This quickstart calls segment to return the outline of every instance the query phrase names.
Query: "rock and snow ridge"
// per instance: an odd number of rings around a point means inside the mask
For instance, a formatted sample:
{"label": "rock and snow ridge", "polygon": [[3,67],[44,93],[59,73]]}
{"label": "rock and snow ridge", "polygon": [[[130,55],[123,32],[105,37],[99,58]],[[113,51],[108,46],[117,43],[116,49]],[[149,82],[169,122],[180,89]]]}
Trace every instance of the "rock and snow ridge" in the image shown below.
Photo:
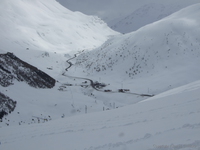
{"label": "rock and snow ridge", "polygon": [[6,53],[8,54],[0,54],[0,85],[4,87],[7,87],[14,84],[15,80],[19,81],[20,82],[25,82],[29,85],[36,88],[53,88],[55,85],[55,79],[54,79],[40,70],[33,66],[21,60],[11,53]]}
{"label": "rock and snow ridge", "polygon": [[[152,80],[151,84],[158,84],[158,86],[162,86],[167,88],[167,86],[177,87],[199,79],[200,70],[198,66],[200,65],[200,41],[199,37],[200,31],[200,23],[199,19],[200,11],[200,4],[197,4],[184,9],[164,19],[146,26],[134,32],[123,35],[119,35],[110,39],[100,47],[94,50],[79,56],[76,63],[84,71],[87,69],[88,74],[92,76],[111,76],[112,79],[126,80],[132,82],[141,80],[146,81],[146,77]],[[146,86],[145,82],[142,86]],[[158,92],[154,88],[154,92]],[[157,85],[155,87],[158,88]]]}
{"label": "rock and snow ridge", "polygon": [[18,102],[14,101],[2,93],[0,91],[0,122],[2,122],[3,117],[9,114],[13,111],[14,111],[15,108],[17,103]]}

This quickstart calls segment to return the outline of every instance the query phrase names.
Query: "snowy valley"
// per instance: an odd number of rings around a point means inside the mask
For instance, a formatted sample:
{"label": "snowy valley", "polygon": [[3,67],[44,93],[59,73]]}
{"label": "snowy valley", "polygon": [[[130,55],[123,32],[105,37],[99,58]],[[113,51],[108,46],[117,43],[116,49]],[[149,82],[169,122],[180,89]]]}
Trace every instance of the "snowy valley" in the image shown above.
{"label": "snowy valley", "polygon": [[[141,25],[138,30],[125,34],[121,34],[109,28],[107,24],[96,16],[88,16],[81,13],[68,10],[54,0],[0,0],[0,116],[0,150],[12,150],[16,149],[43,150],[130,150],[134,149],[145,150],[200,150],[200,144],[200,63],[200,4],[195,4],[172,14],[165,18],[161,17],[157,20],[149,14],[147,22],[151,24],[145,26]],[[159,8],[158,12],[164,10],[162,15],[173,9],[165,7],[161,9],[160,5],[151,4],[151,8]],[[137,11],[145,14],[146,7]],[[187,4],[183,3],[180,8]]]}

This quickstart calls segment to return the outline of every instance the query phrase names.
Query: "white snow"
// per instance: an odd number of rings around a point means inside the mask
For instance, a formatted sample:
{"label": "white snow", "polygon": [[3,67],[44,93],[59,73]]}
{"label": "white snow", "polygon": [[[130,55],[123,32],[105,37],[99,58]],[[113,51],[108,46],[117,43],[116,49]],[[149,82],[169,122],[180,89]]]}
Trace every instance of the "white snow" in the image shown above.
{"label": "white snow", "polygon": [[[53,0],[0,0],[0,42],[1,46],[0,53],[12,52],[25,61],[46,72],[57,80],[55,88],[49,89],[35,89],[22,82],[15,81],[14,85],[5,88],[0,85],[0,91],[12,99],[17,101],[17,106],[14,112],[5,117],[0,124],[0,150],[6,150],[20,149],[25,150],[56,150],[133,150],[200,150],[200,144],[200,76],[199,62],[200,58],[200,25],[199,16],[200,4],[193,5],[159,21],[143,27],[132,33],[121,35],[113,31],[95,17],[84,15],[78,12],[72,12],[66,9]],[[95,90],[90,86],[84,88],[79,85],[89,85],[84,79],[62,76],[63,72],[70,76],[89,78],[107,84],[105,88],[114,91],[105,93]],[[69,65],[66,61],[76,53],[83,51],[78,57],[70,61],[74,64],[68,71],[64,71]],[[130,89],[130,93],[115,93],[119,88]],[[150,98],[139,96],[135,94],[157,94]],[[96,72],[99,67],[102,71]]]}
{"label": "white snow", "polygon": [[[106,24],[101,20],[94,16],[87,16],[79,12],[72,12],[63,7],[58,3],[54,0],[42,0],[24,1],[20,0],[16,2],[17,1],[11,0],[2,0],[0,7],[1,26],[0,27],[1,39],[8,43],[17,43],[15,44],[9,45],[13,47],[8,47],[8,45],[3,43],[1,49],[5,48],[12,51],[17,51],[13,48],[16,48],[25,50],[26,48],[33,49],[45,50],[50,52],[54,52],[56,48],[57,53],[67,53],[80,50],[86,49],[93,48],[102,44],[106,39],[110,35],[115,34],[115,32],[108,28]],[[18,47],[14,47],[14,45]]]}
{"label": "white snow", "polygon": [[149,87],[152,94],[154,94],[198,80],[200,72],[199,66],[200,64],[200,38],[199,40],[200,26],[199,18],[200,12],[200,4],[196,4],[196,5],[186,8],[164,19],[146,26],[134,32],[128,34],[115,36],[106,42],[100,47],[94,50],[79,56],[77,60],[77,67],[80,66],[80,73],[87,72],[88,76],[101,77],[102,80],[107,80],[108,83],[114,81],[115,83],[124,84],[136,92],[147,92]]}
{"label": "white snow", "polygon": [[[0,0],[0,38],[1,50],[13,52],[16,55],[25,61],[30,63],[35,66],[47,72],[54,77],[64,69],[62,67],[65,59],[64,55],[69,54],[71,55],[85,49],[92,49],[99,46],[104,42],[112,35],[119,34],[112,30],[101,20],[95,16],[87,16],[79,12],[73,12],[65,8],[58,3],[54,0],[32,0],[34,1],[26,0],[17,0],[19,1],[11,0]],[[41,55],[46,52],[49,53],[49,58],[44,60]],[[50,72],[46,69],[52,67],[53,71]]]}
{"label": "white snow", "polygon": [[0,133],[1,149],[4,150],[21,149],[38,150],[42,150],[46,149],[51,150],[57,149],[62,150],[68,149],[85,150],[120,150],[124,149],[129,150],[135,149],[146,150],[168,150],[173,148],[175,150],[184,149],[198,150],[200,147],[199,135],[200,131],[200,123],[199,119],[200,111],[199,104],[200,106],[200,81],[198,81],[175,89],[149,99],[149,100],[139,103],[110,111],[101,112],[97,113],[93,113],[55,120],[50,122],[31,125],[25,125],[0,128]]}

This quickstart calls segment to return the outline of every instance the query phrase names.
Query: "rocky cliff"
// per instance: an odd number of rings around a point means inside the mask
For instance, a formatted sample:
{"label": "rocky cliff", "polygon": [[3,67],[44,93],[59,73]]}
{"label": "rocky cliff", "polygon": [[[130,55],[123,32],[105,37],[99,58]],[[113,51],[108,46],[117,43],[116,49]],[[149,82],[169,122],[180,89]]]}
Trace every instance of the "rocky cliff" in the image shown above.
{"label": "rocky cliff", "polygon": [[14,80],[16,80],[20,82],[25,82],[29,85],[36,88],[50,88],[54,87],[55,83],[55,79],[54,79],[48,75],[37,68],[21,60],[12,53],[9,53],[9,52],[5,54],[0,54],[0,85],[4,87],[14,84]]}

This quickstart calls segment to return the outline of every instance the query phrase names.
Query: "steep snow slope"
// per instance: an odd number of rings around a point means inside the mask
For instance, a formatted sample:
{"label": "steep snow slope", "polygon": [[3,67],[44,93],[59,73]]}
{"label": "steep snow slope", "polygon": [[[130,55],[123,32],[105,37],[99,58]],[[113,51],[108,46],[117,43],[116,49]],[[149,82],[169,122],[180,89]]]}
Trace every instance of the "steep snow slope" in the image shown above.
{"label": "steep snow slope", "polygon": [[[72,12],[63,7],[53,0],[35,0],[31,1],[27,0],[23,1],[21,0],[17,1],[11,0],[1,0],[0,11],[1,16],[0,28],[2,49],[12,50],[14,47],[8,47],[7,43],[15,43],[22,49],[28,48],[33,49],[41,49],[49,51],[57,50],[57,52],[64,52],[64,53],[75,50],[81,50],[85,48],[92,48],[100,45],[109,35],[114,34],[114,32],[107,27],[105,23],[98,18],[91,16],[87,16],[81,13],[77,12]],[[3,43],[5,38],[6,44]]]}
{"label": "steep snow slope", "polygon": [[[63,58],[65,54],[74,53],[81,50],[86,49],[91,49],[99,46],[108,39],[110,35],[117,34],[114,31],[107,27],[107,26],[103,21],[96,17],[92,16],[87,16],[79,12],[73,12],[65,8],[58,3],[54,0],[17,0],[19,1],[11,0],[0,0],[0,39],[1,51],[8,51],[12,52],[20,58],[25,61],[49,73],[46,69],[47,67],[49,68],[52,66],[55,70],[59,66],[63,66],[62,62],[59,61],[67,58]],[[45,56],[49,56],[49,59],[41,59]],[[59,72],[64,68],[60,68],[55,72]]]}
{"label": "steep snow slope", "polygon": [[164,0],[139,0],[141,1],[135,0],[100,0],[102,1],[96,0],[56,0],[58,1],[64,6],[70,9],[71,10],[77,10],[90,15],[96,15],[100,17],[105,21],[107,22],[109,26],[113,28],[113,29],[122,33],[127,33],[135,30],[145,25],[153,22],[163,18],[181,9],[193,4],[199,3],[199,0]]}
{"label": "steep snow slope", "polygon": [[200,106],[200,81],[196,81],[196,82],[174,89],[151,98],[146,101],[122,108],[109,111],[77,116],[39,124],[35,125],[25,125],[10,127],[4,127],[0,128],[0,133],[1,149],[4,150],[18,149],[41,150],[53,150],[57,149],[62,150],[109,150],[134,150],[132,149],[142,150],[199,150],[200,146],[200,123],[199,119],[200,111],[199,104]]}
{"label": "steep snow slope", "polygon": [[133,87],[133,85],[138,85],[133,89],[140,90],[145,88],[151,88],[153,92],[157,93],[164,90],[182,85],[199,79],[200,69],[199,70],[200,60],[200,40],[199,36],[200,32],[200,23],[199,19],[200,11],[200,4],[197,4],[184,9],[160,21],[151,24],[129,34],[116,36],[110,39],[99,48],[87,53],[80,55],[77,61],[77,65],[84,68],[83,73],[87,68],[87,72],[92,76],[101,76],[101,78],[106,78],[113,81],[126,83]]}

